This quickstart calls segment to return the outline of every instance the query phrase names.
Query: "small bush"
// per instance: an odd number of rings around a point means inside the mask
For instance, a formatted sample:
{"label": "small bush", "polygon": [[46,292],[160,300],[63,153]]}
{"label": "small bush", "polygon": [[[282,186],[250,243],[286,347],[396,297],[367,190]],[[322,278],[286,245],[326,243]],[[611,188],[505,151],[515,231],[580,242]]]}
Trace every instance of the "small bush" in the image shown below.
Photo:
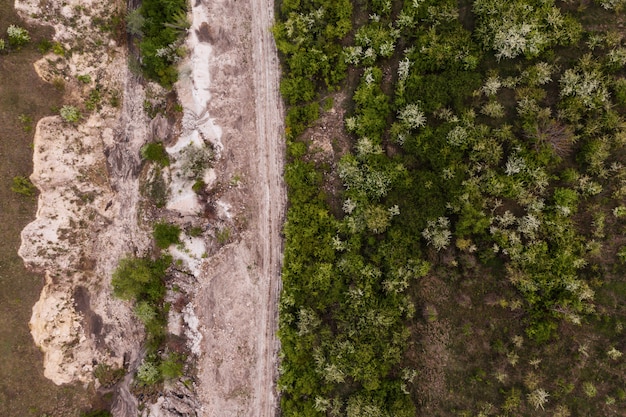
{"label": "small bush", "polygon": [[163,222],[161,222],[154,225],[153,231],[153,235],[155,240],[158,247],[162,249],[167,249],[171,244],[175,244],[180,243],[180,234],[181,230],[179,226],[170,224]]}
{"label": "small bush", "polygon": [[157,163],[163,167],[169,166],[170,163],[168,155],[163,144],[159,142],[154,143],[149,143],[145,145],[141,149],[141,155],[145,160],[152,161]]}
{"label": "small bush", "polygon": [[120,260],[117,269],[114,271],[111,283],[113,287],[114,294],[119,298],[126,300],[148,301],[153,304],[160,304],[166,291],[164,283],[165,273],[167,268],[171,262],[171,257],[167,256],[154,260],[147,258],[137,258],[131,257]]}
{"label": "small bush", "polygon": [[146,359],[138,368],[136,377],[138,381],[141,385],[151,385],[155,384],[161,380],[161,375],[160,370],[158,364],[151,360]]}
{"label": "small bush", "polygon": [[78,81],[84,84],[89,84],[91,81],[91,76],[87,74],[82,74],[84,75],[78,75],[77,77]]}
{"label": "small bush", "polygon": [[200,193],[205,189],[206,185],[206,184],[203,180],[199,179],[200,180],[195,181],[193,185],[192,184],[192,189],[196,194]]}
{"label": "small bush", "polygon": [[7,32],[9,43],[12,47],[19,48],[24,45],[28,43],[31,39],[29,33],[26,29],[19,27],[15,25],[11,25],[7,28]]}
{"label": "small bush", "polygon": [[226,228],[219,230],[216,235],[216,238],[219,244],[223,245],[227,243],[230,239],[230,230],[229,228]]}
{"label": "small bush", "polygon": [[153,306],[149,304],[149,303],[145,301],[141,301],[136,305],[134,310],[135,314],[140,320],[144,325],[147,325],[154,321],[157,317],[157,313]]}
{"label": "small bush", "polygon": [[26,196],[33,196],[36,191],[36,187],[32,183],[29,178],[22,176],[17,176],[13,178],[12,183],[11,190],[16,193]]}
{"label": "small bush", "polygon": [[48,52],[52,49],[52,43],[51,41],[47,39],[43,39],[38,43],[37,48],[38,49],[40,53],[44,54]]}
{"label": "small bush", "polygon": [[184,357],[180,355],[175,354],[171,354],[165,359],[164,359],[160,365],[161,376],[165,379],[173,379],[181,377],[183,375]]}
{"label": "small bush", "polygon": [[52,52],[57,55],[63,57],[66,55],[66,52],[62,44],[58,42],[55,42],[52,46]]}
{"label": "small bush", "polygon": [[126,29],[129,34],[140,37],[143,36],[143,31],[142,29],[145,23],[145,19],[141,13],[141,9],[138,8],[128,12],[126,16]]}
{"label": "small bush", "polygon": [[81,118],[81,116],[80,112],[76,107],[69,105],[64,105],[60,110],[59,114],[63,119],[64,120],[69,123],[74,123],[78,122]]}
{"label": "small bush", "polygon": [[99,88],[97,87],[91,91],[88,98],[85,102],[85,106],[87,110],[92,111],[99,109],[101,100],[102,100],[102,96]]}
{"label": "small bush", "polygon": [[181,168],[182,174],[189,179],[197,180],[201,178],[207,168],[210,168],[214,157],[212,149],[205,144],[198,146],[190,144],[180,152],[180,157],[182,161]]}

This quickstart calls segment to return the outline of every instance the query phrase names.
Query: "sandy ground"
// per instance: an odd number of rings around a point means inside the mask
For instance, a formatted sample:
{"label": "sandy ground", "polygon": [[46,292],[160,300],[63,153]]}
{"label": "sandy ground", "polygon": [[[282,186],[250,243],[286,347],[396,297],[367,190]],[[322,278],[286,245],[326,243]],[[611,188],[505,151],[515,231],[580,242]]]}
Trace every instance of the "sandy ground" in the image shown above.
{"label": "sandy ground", "polygon": [[[195,395],[177,384],[169,384],[156,404],[143,410],[143,416],[275,416],[277,407],[275,388],[278,346],[276,331],[282,248],[281,231],[286,197],[282,177],[284,160],[283,111],[278,91],[279,63],[269,28],[273,22],[273,3],[269,0],[196,0],[192,9],[193,22],[188,41],[190,56],[181,66],[181,80],[177,88],[185,116],[178,140],[167,149],[174,160],[186,145],[210,142],[217,153],[214,168],[205,170],[206,194],[203,202],[190,190],[191,182],[177,176],[178,162],[171,167],[171,197],[162,215],[179,224],[205,222],[203,238],[188,239],[184,248],[171,248],[174,257],[182,260],[189,274],[182,276],[191,301],[170,327],[187,336],[198,363]],[[41,191],[37,219],[24,230],[20,253],[29,267],[46,273],[46,285],[30,319],[33,337],[45,354],[45,375],[56,383],[93,381],[94,363],[103,362],[116,366],[129,362],[132,371],[141,360],[140,343],[142,333],[130,312],[131,305],[112,298],[109,280],[120,257],[143,254],[149,249],[150,222],[141,209],[139,149],[153,134],[143,108],[144,90],[125,67],[125,52],[115,44],[104,44],[53,65],[42,59],[37,73],[49,82],[59,73],[68,81],[80,74],[90,74],[106,87],[125,92],[121,109],[107,107],[71,126],[54,117],[39,121],[35,138],[34,172],[31,178]],[[57,39],[71,49],[92,30],[88,16],[81,16],[77,28],[74,14],[82,9],[48,1],[45,10],[34,0],[21,0],[15,5],[23,14],[54,25]],[[137,415],[137,403],[128,390],[130,375],[118,391],[113,410],[115,417]],[[80,104],[83,98],[80,88],[68,85],[67,100]],[[86,6],[107,14],[94,3]],[[111,56],[106,62],[95,56]]]}
{"label": "sandy ground", "polygon": [[218,199],[231,207],[232,226],[235,233],[231,242],[223,247],[203,265],[200,283],[193,301],[201,325],[203,353],[199,365],[199,392],[204,416],[272,416],[276,414],[275,378],[277,371],[278,344],[276,339],[277,301],[279,290],[282,246],[281,233],[285,202],[285,193],[282,177],[284,160],[283,117],[282,103],[278,94],[279,68],[275,47],[269,28],[273,22],[273,2],[268,0],[215,0],[194,5],[195,36],[209,41],[213,49],[209,58],[210,94],[207,110],[221,129],[221,157],[216,168],[218,182],[230,185]]}

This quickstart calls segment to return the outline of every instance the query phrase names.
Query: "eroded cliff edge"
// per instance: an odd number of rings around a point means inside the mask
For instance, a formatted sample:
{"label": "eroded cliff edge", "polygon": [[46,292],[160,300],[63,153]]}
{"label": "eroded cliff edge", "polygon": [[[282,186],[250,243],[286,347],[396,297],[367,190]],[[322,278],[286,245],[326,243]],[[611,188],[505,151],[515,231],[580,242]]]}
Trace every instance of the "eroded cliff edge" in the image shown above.
{"label": "eroded cliff edge", "polygon": [[[121,128],[123,119],[141,109],[141,101],[131,99],[118,100],[129,84],[125,48],[110,38],[109,34],[93,25],[94,18],[107,19],[116,12],[114,4],[100,4],[95,2],[45,3],[16,1],[16,8],[25,17],[55,26],[55,39],[64,52],[48,54],[36,63],[36,70],[43,79],[65,89],[66,103],[83,110],[83,119],[74,125],[57,116],[42,119],[37,125],[34,142],[34,170],[31,179],[40,191],[36,220],[24,228],[19,253],[30,268],[44,273],[46,282],[39,301],[34,307],[30,325],[33,338],[45,354],[44,375],[58,384],[76,381],[89,382],[93,380],[93,367],[101,362],[122,367],[125,355],[128,362],[134,360],[142,334],[134,322],[128,305],[109,296],[108,278],[118,258],[127,252],[145,249],[149,243],[146,233],[137,227],[137,179],[133,175],[139,163],[138,150],[146,134],[143,123],[137,123],[131,132]],[[85,99],[97,87],[103,98],[91,112],[84,108]],[[88,77],[88,82],[78,80],[78,75]]]}
{"label": "eroded cliff edge", "polygon": [[[191,11],[192,26],[187,41],[189,56],[181,65],[181,81],[176,86],[183,109],[182,122],[177,127],[158,117],[151,120],[144,110],[158,86],[144,87],[128,69],[123,39],[111,39],[111,33],[96,24],[123,10],[114,5],[80,1],[43,3],[18,0],[15,7],[26,17],[53,25],[65,55],[48,54],[35,65],[44,80],[64,86],[67,103],[83,110],[83,119],[74,125],[57,116],[40,120],[36,130],[32,181],[40,190],[37,217],[23,232],[20,253],[28,266],[45,274],[46,283],[30,322],[33,337],[45,356],[45,375],[56,383],[94,382],[94,368],[101,364],[126,368],[129,373],[119,388],[113,415],[137,415],[137,402],[128,390],[132,373],[140,361],[143,330],[133,317],[131,305],[111,297],[110,277],[120,258],[129,255],[141,256],[151,251],[151,223],[156,216],[176,223],[202,229],[201,237],[183,236],[183,244],[169,250],[180,265],[176,288],[188,294],[177,314],[170,315],[170,330],[185,335],[199,365],[195,381],[200,400],[184,384],[171,384],[153,404],[144,409],[144,415],[272,415],[276,408],[275,380],[277,345],[275,335],[276,307],[281,257],[281,228],[285,195],[281,178],[283,165],[282,108],[278,93],[278,63],[269,28],[273,19],[273,3],[265,0],[196,2]],[[163,174],[169,190],[168,204],[161,211],[145,210],[140,189],[147,171],[139,156],[141,146],[154,139],[166,140],[173,165]],[[214,164],[203,172],[206,188],[199,193],[190,191],[193,184],[178,175],[180,154],[185,147],[209,144],[215,152]],[[85,102],[96,87],[104,97],[93,110],[85,109]]]}

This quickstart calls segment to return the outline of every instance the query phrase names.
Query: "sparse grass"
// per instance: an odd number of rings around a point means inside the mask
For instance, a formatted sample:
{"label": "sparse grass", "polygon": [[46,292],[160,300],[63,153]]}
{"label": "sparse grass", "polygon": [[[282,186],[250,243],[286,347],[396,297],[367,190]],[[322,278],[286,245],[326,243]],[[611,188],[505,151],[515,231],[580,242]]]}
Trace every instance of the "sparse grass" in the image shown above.
{"label": "sparse grass", "polygon": [[196,226],[192,227],[187,231],[187,232],[190,237],[198,237],[202,235],[203,231],[202,227]]}
{"label": "sparse grass", "polygon": [[100,363],[94,370],[94,376],[99,382],[103,387],[108,388],[113,386],[122,379],[126,372],[123,368],[114,368],[106,364]]}
{"label": "sparse grass", "polygon": [[88,84],[91,83],[91,76],[87,74],[81,74],[83,75],[78,75],[77,78],[78,81],[84,84]]}
{"label": "sparse grass", "polygon": [[29,178],[22,176],[17,176],[13,178],[12,183],[11,190],[16,193],[22,195],[30,197],[34,196],[37,189],[32,183]]}
{"label": "sparse grass", "polygon": [[169,189],[164,177],[163,172],[160,166],[158,166],[154,169],[149,170],[145,179],[142,183],[140,190],[143,196],[148,198],[157,208],[163,208],[166,204],[169,193]]}
{"label": "sparse grass", "polygon": [[22,129],[23,129],[25,133],[30,133],[33,129],[33,121],[32,117],[26,114],[19,114],[18,118],[22,125]]}
{"label": "sparse grass", "polygon": [[50,107],[61,104],[61,94],[49,84],[39,79],[32,64],[42,56],[37,46],[42,40],[51,38],[53,34],[50,27],[28,27],[15,12],[13,0],[0,0],[0,37],[4,37],[6,28],[11,24],[27,27],[33,41],[20,49],[1,56],[0,75],[2,90],[0,97],[0,123],[2,127],[2,139],[0,143],[0,176],[5,179],[0,186],[0,199],[2,206],[0,213],[0,224],[4,225],[0,244],[0,281],[4,287],[0,297],[0,304],[6,307],[0,318],[0,332],[2,336],[0,346],[2,357],[0,364],[0,415],[4,417],[37,417],[43,415],[58,417],[76,417],[81,409],[86,410],[90,406],[86,390],[80,386],[71,385],[57,386],[43,376],[43,354],[34,344],[28,325],[32,312],[32,307],[38,298],[42,287],[42,277],[26,270],[22,261],[17,254],[20,243],[20,231],[35,218],[36,200],[32,198],[22,198],[11,190],[12,178],[19,175],[28,176],[32,169],[32,148],[27,145],[32,142],[34,129],[25,131],[19,115],[28,115],[34,122],[45,116],[51,116]]}
{"label": "sparse grass", "polygon": [[229,242],[231,234],[230,228],[226,227],[221,229],[216,232],[216,238],[217,242],[221,245],[224,245]]}

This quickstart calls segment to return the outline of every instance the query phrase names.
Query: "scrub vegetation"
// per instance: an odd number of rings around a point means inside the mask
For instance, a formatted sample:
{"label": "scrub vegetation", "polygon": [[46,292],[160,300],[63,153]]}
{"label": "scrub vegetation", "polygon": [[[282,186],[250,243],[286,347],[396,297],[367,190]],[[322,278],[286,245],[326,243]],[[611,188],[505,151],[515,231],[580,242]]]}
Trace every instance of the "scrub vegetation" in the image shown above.
{"label": "scrub vegetation", "polygon": [[189,27],[187,16],[188,5],[186,0],[148,0],[142,2],[139,8],[128,13],[126,21],[127,31],[139,40],[139,48],[141,52],[141,68],[147,77],[158,82],[165,87],[171,87],[178,77],[176,63],[186,54],[183,47],[184,35]]}
{"label": "scrub vegetation", "polygon": [[[164,255],[153,259],[146,257],[130,257],[122,259],[113,274],[112,283],[114,294],[121,299],[133,301],[136,318],[141,321],[145,328],[146,334],[145,348],[146,352],[135,376],[136,389],[144,394],[149,394],[158,389],[155,385],[165,380],[177,378],[183,375],[184,355],[170,350],[166,345],[168,336],[167,327],[167,318],[170,305],[165,302],[167,270],[172,263],[172,256]],[[155,226],[155,237],[160,237],[158,232]],[[147,391],[142,391],[144,387],[148,387]]]}
{"label": "scrub vegetation", "polygon": [[[450,0],[411,0],[301,1],[281,1],[274,33],[284,66],[281,92],[287,104],[286,129],[288,159],[285,175],[289,196],[280,316],[281,362],[279,386],[283,416],[293,416],[536,415],[619,415],[626,412],[624,345],[623,341],[625,280],[626,170],[624,163],[626,136],[626,46],[620,28],[624,21],[621,2]],[[328,99],[338,90],[349,95],[343,129],[332,137],[333,151],[322,155],[312,138],[323,131]]]}

